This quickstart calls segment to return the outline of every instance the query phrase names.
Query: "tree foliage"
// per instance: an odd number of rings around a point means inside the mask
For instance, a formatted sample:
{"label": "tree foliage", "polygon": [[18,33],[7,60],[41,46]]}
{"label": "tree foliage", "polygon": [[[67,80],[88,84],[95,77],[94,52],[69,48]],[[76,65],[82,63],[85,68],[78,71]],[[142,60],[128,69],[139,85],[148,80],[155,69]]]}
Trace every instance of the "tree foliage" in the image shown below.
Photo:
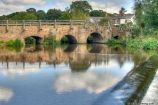
{"label": "tree foliage", "polygon": [[46,15],[45,11],[41,10],[38,10],[36,14],[37,14],[38,21],[39,20],[45,20],[46,19]]}
{"label": "tree foliage", "polygon": [[124,16],[127,11],[126,10],[124,7],[122,7],[119,12],[120,16]]}
{"label": "tree foliage", "polygon": [[72,4],[70,6],[70,10],[73,11],[80,10],[80,11],[85,13],[89,13],[92,9],[91,5],[86,1],[76,1],[72,2]]}
{"label": "tree foliage", "polygon": [[90,12],[90,16],[95,17],[105,17],[107,13],[102,10],[93,10]]}
{"label": "tree foliage", "polygon": [[52,20],[59,19],[61,17],[62,13],[62,11],[58,9],[49,9],[47,13],[47,18],[48,20]]}
{"label": "tree foliage", "polygon": [[158,1],[156,0],[135,0],[135,6],[134,10],[135,8],[135,13],[136,21],[137,25],[141,27],[145,27],[147,29],[157,29],[158,27],[158,17],[157,19],[158,15]]}
{"label": "tree foliage", "polygon": [[59,9],[49,9],[47,12],[42,10],[37,10],[34,8],[30,8],[25,11],[20,12],[16,12],[5,16],[4,14],[4,16],[0,16],[0,20],[56,20],[54,19],[59,20],[71,20],[69,19],[83,20],[87,19],[89,16],[98,17],[105,17],[107,15],[111,15],[101,10],[92,10],[92,6],[87,2],[89,1],[83,0],[80,1],[75,1],[70,4],[70,7],[69,7],[63,11]]}

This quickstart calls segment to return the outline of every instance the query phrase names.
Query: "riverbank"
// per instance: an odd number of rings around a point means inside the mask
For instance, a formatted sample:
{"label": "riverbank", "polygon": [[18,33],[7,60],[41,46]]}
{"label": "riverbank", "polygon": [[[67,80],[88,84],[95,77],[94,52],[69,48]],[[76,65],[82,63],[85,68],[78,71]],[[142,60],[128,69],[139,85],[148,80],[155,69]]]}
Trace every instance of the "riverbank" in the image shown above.
{"label": "riverbank", "polygon": [[157,38],[158,36],[140,36],[142,37],[130,38],[125,38],[115,39],[113,38],[109,40],[106,44],[110,46],[126,46],[128,48],[138,49],[149,50],[157,50],[158,48],[158,42]]}

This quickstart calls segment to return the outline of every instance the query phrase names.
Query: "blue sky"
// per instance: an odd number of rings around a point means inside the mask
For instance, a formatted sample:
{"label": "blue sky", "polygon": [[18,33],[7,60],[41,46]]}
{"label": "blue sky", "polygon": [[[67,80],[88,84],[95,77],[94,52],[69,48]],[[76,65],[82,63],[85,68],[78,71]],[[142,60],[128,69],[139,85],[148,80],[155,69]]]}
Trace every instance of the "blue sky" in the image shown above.
{"label": "blue sky", "polygon": [[[0,15],[8,14],[16,11],[24,11],[28,8],[33,7],[39,9],[45,10],[46,11],[51,8],[56,8],[64,10],[64,9],[70,5],[72,1],[76,1],[74,0],[0,0]],[[93,9],[99,9],[109,12],[113,13],[117,13],[121,7],[125,7],[128,11],[128,12],[132,12],[133,4],[133,0],[86,0],[92,5]]]}

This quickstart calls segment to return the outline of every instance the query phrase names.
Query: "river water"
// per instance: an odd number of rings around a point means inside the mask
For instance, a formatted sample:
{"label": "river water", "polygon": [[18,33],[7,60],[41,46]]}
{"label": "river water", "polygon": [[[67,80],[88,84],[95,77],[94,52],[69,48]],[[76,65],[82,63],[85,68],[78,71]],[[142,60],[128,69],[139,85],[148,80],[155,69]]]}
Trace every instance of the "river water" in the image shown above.
{"label": "river water", "polygon": [[46,49],[41,47],[31,48],[24,48],[20,51],[13,51],[3,48],[0,51],[0,105],[141,105],[139,104],[146,105],[158,105],[157,101],[158,97],[157,93],[158,91],[158,76],[157,69],[158,67],[157,56],[152,57],[151,58],[152,54],[145,53],[142,51],[136,52],[127,50],[123,48],[110,48],[105,45],[71,45],[53,49],[52,48]]}

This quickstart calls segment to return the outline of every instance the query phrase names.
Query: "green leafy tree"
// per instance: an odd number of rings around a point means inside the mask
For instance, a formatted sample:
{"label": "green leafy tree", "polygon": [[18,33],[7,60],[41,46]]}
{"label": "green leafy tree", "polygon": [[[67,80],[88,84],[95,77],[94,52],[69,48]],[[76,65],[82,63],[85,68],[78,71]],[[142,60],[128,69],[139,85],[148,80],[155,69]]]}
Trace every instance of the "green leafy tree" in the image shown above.
{"label": "green leafy tree", "polygon": [[120,16],[124,16],[127,11],[126,10],[124,7],[122,7],[119,12]]}
{"label": "green leafy tree", "polygon": [[11,14],[7,16],[7,19],[12,20],[37,20],[37,16],[33,13],[23,12],[17,12],[12,14]]}
{"label": "green leafy tree", "polygon": [[39,20],[45,20],[46,18],[46,13],[42,10],[38,10],[36,14]]}
{"label": "green leafy tree", "polygon": [[30,8],[25,11],[29,12],[36,13],[36,9],[34,8]]}
{"label": "green leafy tree", "polygon": [[46,16],[47,19],[50,20],[60,19],[61,15],[62,15],[62,11],[58,9],[49,9]]}
{"label": "green leafy tree", "polygon": [[91,5],[86,1],[76,1],[72,2],[72,4],[70,6],[70,11],[72,20],[73,19],[79,19],[83,20],[88,18],[89,17],[89,13],[92,9]]}
{"label": "green leafy tree", "polygon": [[70,9],[71,11],[80,10],[80,11],[85,13],[89,13],[92,9],[91,5],[86,1],[76,1],[72,2],[72,4],[70,5]]}
{"label": "green leafy tree", "polygon": [[105,12],[102,10],[93,10],[90,12],[90,16],[93,17],[105,17],[106,16],[106,12]]}
{"label": "green leafy tree", "polygon": [[69,11],[63,11],[61,17],[58,19],[63,20],[70,20],[71,18],[71,13],[70,15]]}

